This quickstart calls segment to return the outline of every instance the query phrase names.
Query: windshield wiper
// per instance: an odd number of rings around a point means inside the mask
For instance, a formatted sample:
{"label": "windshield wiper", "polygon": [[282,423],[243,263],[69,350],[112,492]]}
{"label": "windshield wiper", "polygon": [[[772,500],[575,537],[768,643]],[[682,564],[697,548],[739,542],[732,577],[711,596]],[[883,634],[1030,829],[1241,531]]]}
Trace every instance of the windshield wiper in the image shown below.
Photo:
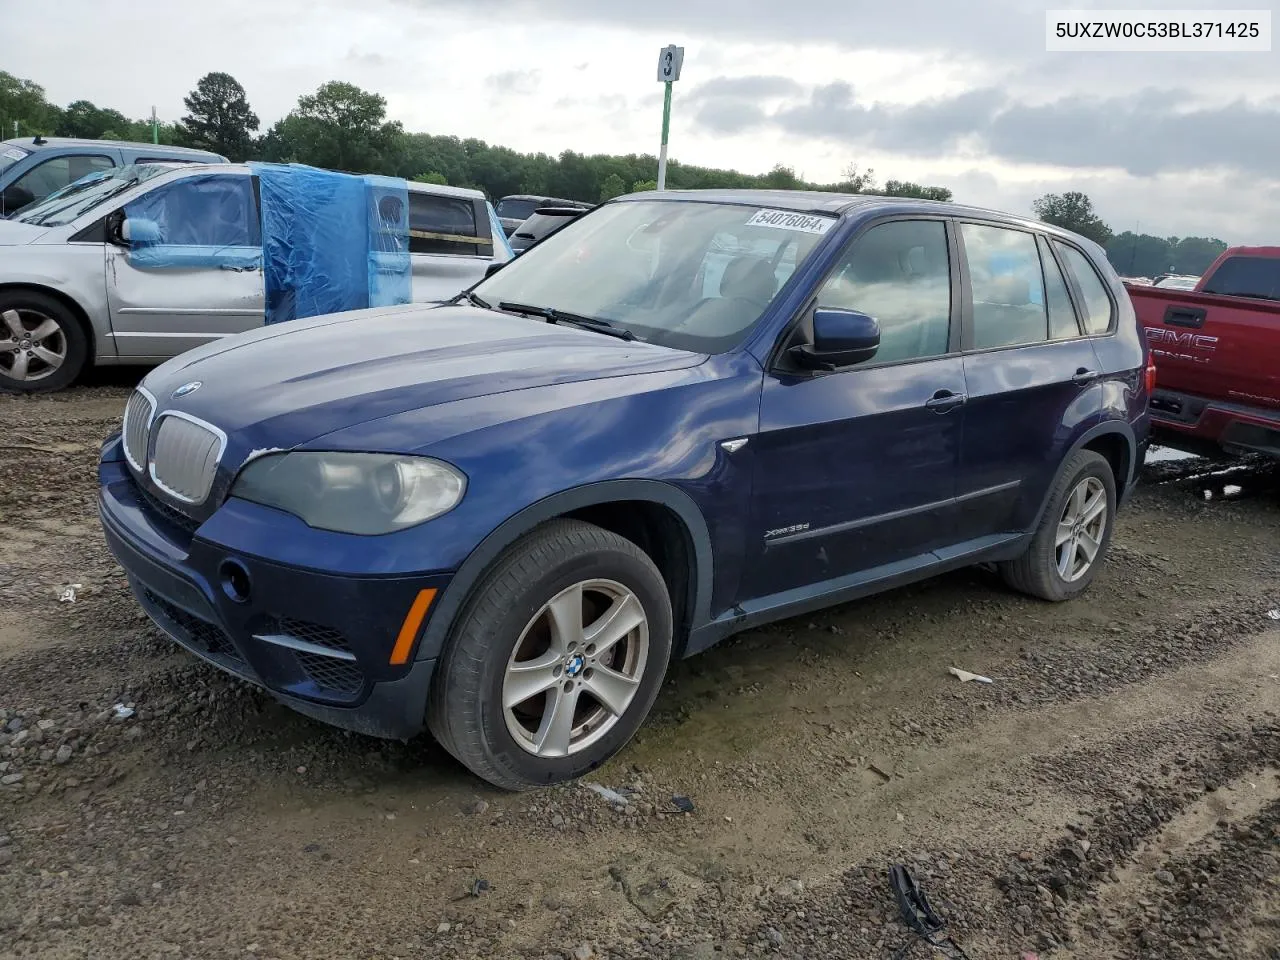
{"label": "windshield wiper", "polygon": [[634,333],[607,320],[585,316],[553,308],[502,301],[497,305],[499,309],[504,311],[543,318],[549,323],[563,323],[583,328],[628,341],[632,341],[637,339]]}
{"label": "windshield wiper", "polygon": [[465,300],[476,306],[486,309],[491,309],[491,305],[469,289],[460,293],[447,303],[452,305],[458,304]]}

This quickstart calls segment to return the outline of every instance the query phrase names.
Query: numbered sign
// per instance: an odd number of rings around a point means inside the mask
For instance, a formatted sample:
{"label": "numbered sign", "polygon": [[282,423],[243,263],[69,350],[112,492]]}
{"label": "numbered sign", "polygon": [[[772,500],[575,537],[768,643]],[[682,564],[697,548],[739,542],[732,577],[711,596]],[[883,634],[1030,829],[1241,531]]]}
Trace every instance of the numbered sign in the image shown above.
{"label": "numbered sign", "polygon": [[672,82],[679,79],[684,55],[684,48],[670,45],[660,51],[657,78],[659,82]]}

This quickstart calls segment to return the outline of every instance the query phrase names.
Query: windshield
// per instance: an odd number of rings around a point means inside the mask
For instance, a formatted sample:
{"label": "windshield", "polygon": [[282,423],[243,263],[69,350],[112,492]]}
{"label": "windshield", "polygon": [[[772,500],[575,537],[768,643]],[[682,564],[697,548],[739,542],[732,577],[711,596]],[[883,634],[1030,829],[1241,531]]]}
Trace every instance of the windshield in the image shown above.
{"label": "windshield", "polygon": [[836,222],[836,218],[764,209],[754,206],[682,201],[647,200],[610,203],[566,225],[473,289],[476,295],[493,306],[506,302],[549,308],[608,321],[648,342],[696,352],[719,353],[735,347],[758,320],[781,287]]}
{"label": "windshield", "polygon": [[160,165],[140,164],[117,168],[84,177],[36,204],[26,208],[12,218],[18,221],[41,226],[59,226],[69,223],[132,187],[169,171],[173,167]]}
{"label": "windshield", "polygon": [[30,152],[17,147],[8,146],[0,149],[0,173],[12,165],[28,156]]}
{"label": "windshield", "polygon": [[541,203],[537,200],[504,198],[497,204],[496,211],[499,217],[510,219],[527,219]]}

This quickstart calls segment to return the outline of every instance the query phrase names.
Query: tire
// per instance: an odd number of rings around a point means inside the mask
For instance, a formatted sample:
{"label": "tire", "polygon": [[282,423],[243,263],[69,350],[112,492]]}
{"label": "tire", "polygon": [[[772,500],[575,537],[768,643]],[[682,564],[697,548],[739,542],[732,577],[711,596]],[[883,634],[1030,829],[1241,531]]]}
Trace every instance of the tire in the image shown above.
{"label": "tire", "polygon": [[[53,297],[33,291],[0,292],[0,392],[35,393],[53,392],[69,386],[81,374],[89,355],[89,345],[85,331],[78,319],[65,305]],[[30,336],[43,328],[49,331],[39,338]],[[58,358],[56,365],[44,357]]]}
{"label": "tire", "polygon": [[[672,609],[665,581],[649,557],[631,541],[593,525],[569,519],[546,523],[514,544],[495,561],[462,609],[443,650],[431,685],[427,725],[440,744],[476,775],[502,789],[519,791],[576,779],[604,763],[629,741],[649,713],[665,674],[672,647]],[[616,614],[615,626],[636,625],[605,650],[588,643],[604,612]],[[595,690],[607,692],[615,711],[607,710]],[[572,610],[578,609],[582,625],[575,634]],[[603,646],[611,635],[603,629],[598,636]],[[537,691],[527,700],[518,699],[526,691]],[[574,704],[577,712],[566,712],[563,706]]]}
{"label": "tire", "polygon": [[[1117,502],[1115,477],[1110,463],[1097,452],[1081,450],[1072,455],[1052,491],[1037,529],[1026,552],[1016,559],[999,565],[1002,575],[1008,585],[1021,592],[1049,601],[1059,602],[1075,598],[1089,586],[1105,558],[1113,534]],[[1083,491],[1086,503],[1092,503],[1094,495],[1101,494],[1104,507],[1101,530],[1091,523],[1080,525],[1068,513],[1076,506],[1068,501],[1079,491]],[[1087,556],[1087,548],[1096,541],[1097,546],[1093,556],[1082,571],[1078,566]],[[1064,551],[1070,552],[1079,549],[1071,554],[1071,564],[1064,575]],[[1066,532],[1068,525],[1070,521],[1071,538],[1061,545],[1057,542]]]}

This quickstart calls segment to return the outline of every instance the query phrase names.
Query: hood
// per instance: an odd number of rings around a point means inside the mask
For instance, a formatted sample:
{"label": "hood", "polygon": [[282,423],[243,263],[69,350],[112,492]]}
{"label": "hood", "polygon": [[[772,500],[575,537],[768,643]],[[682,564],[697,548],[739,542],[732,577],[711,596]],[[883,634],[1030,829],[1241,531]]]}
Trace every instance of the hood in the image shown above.
{"label": "hood", "polygon": [[[226,463],[237,463],[237,455],[265,449],[287,449],[333,431],[412,410],[504,392],[693,366],[705,360],[704,356],[466,306],[413,306],[368,310],[282,324],[210,344],[169,361],[147,377],[143,385],[156,396],[159,408],[180,410],[219,426],[229,435]],[[199,381],[199,388],[175,400],[171,396],[178,387]]]}
{"label": "hood", "polygon": [[28,224],[6,219],[0,219],[0,246],[10,246],[30,243],[46,233],[51,228]]}

